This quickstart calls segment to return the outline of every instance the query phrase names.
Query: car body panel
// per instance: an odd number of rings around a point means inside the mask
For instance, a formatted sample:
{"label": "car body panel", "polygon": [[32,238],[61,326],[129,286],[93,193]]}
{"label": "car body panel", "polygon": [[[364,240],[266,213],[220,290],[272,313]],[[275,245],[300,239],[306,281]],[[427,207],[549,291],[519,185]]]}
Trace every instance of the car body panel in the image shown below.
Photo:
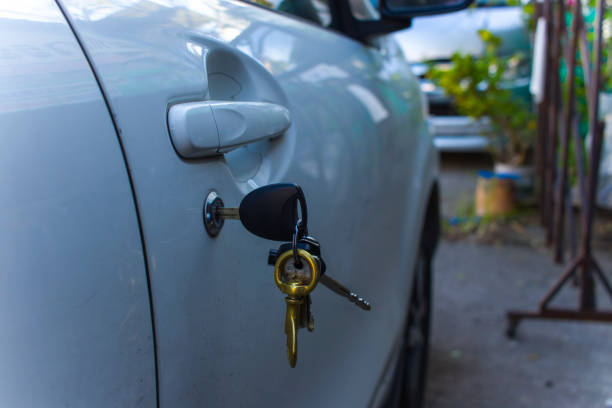
{"label": "car body panel", "polygon": [[[437,156],[424,121],[418,84],[391,38],[380,38],[376,47],[366,46],[333,32],[274,12],[236,1],[159,1],[120,3],[113,5],[65,0],[64,5],[98,75],[115,116],[133,176],[147,249],[158,346],[160,406],[365,406],[381,394],[380,381],[392,357],[403,326],[412,273],[426,202],[436,176]],[[236,206],[244,195],[258,186],[282,181],[300,183],[308,199],[310,232],[320,239],[329,274],[373,302],[373,311],[365,313],[323,287],[313,294],[315,332],[300,331],[297,369],[289,368],[283,330],[285,305],[266,262],[268,251],[279,244],[252,236],[237,222],[227,221],[218,238],[209,238],[202,223],[202,204],[209,191],[214,188],[228,206]],[[290,109],[292,124],[287,133],[271,141],[263,141],[214,158],[182,160],[173,149],[165,117],[171,104],[210,99],[273,102]]]}
{"label": "car body panel", "polygon": [[156,406],[155,361],[145,262],[128,174],[112,121],[90,67],[61,12],[53,1],[40,0],[33,2],[10,2],[0,6],[0,180],[0,314],[2,362],[0,366],[0,407],[68,407]]}

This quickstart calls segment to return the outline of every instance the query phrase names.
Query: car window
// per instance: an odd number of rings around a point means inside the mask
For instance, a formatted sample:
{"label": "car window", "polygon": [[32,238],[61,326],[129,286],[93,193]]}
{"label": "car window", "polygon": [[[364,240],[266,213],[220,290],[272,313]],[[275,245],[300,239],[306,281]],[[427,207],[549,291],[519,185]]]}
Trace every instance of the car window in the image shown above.
{"label": "car window", "polygon": [[324,27],[329,27],[331,23],[331,15],[328,3],[328,0],[245,0],[245,1],[279,11],[291,14],[315,23]]}

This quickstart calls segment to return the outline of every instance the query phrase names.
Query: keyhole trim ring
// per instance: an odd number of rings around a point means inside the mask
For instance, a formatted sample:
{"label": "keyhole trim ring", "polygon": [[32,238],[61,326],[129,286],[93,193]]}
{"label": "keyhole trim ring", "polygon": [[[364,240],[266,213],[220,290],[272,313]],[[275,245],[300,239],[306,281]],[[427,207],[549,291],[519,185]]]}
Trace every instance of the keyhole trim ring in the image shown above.
{"label": "keyhole trim ring", "polygon": [[218,236],[224,225],[224,219],[217,216],[217,208],[224,208],[224,203],[223,201],[215,190],[211,190],[206,197],[203,210],[203,220],[206,231],[213,238]]}

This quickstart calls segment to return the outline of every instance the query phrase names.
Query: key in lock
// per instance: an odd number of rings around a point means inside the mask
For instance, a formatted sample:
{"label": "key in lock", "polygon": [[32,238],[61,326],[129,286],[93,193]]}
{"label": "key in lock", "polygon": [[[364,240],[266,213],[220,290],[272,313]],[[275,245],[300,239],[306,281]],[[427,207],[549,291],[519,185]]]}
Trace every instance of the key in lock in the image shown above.
{"label": "key in lock", "polygon": [[298,248],[297,253],[301,265],[296,265],[293,250],[286,251],[279,256],[275,263],[274,276],[276,285],[286,296],[285,300],[286,304],[285,331],[287,339],[287,350],[290,367],[295,367],[297,360],[297,337],[299,328],[306,327],[312,332],[314,323],[310,310],[310,299],[309,295],[317,285],[320,273],[320,262],[316,257],[304,250]]}
{"label": "key in lock", "polygon": [[312,317],[310,294],[319,282],[337,294],[347,299],[363,310],[370,310],[371,306],[369,302],[326,274],[326,267],[321,254],[321,246],[315,238],[308,235],[308,215],[305,196],[301,188],[294,184],[281,183],[261,187],[247,194],[237,208],[226,208],[217,193],[212,190],[206,198],[203,214],[206,228],[212,237],[218,234],[226,219],[240,220],[246,229],[259,237],[279,241],[286,241],[276,250],[270,250],[268,264],[275,265],[275,281],[280,290],[287,295],[285,300],[286,304],[285,332],[287,337],[287,346],[290,365],[295,368],[297,360],[297,334],[300,328],[305,327],[312,331],[314,327],[314,321]]}

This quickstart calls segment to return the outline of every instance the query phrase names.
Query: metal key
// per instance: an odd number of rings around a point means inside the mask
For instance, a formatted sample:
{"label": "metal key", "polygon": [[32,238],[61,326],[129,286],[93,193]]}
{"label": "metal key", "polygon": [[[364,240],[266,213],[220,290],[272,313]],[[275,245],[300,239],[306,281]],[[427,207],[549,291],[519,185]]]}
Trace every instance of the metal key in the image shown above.
{"label": "metal key", "polygon": [[317,239],[309,235],[302,238],[301,242],[308,245],[308,249],[316,255],[322,264],[322,271],[318,281],[337,294],[346,298],[359,307],[364,310],[371,310],[371,304],[367,301],[347,288],[325,273],[327,269],[321,255],[320,245]]}
{"label": "metal key", "polygon": [[371,310],[371,304],[366,300],[357,295],[335,280],[327,275],[323,275],[319,277],[319,282],[337,294],[346,298],[353,303],[359,307],[364,310]]}
{"label": "metal key", "polygon": [[237,207],[233,208],[223,207],[217,207],[215,211],[216,217],[218,217],[222,219],[227,219],[240,220],[240,214],[239,210],[241,210]]}
{"label": "metal key", "polygon": [[287,352],[290,366],[295,367],[297,360],[297,337],[299,328],[306,327],[312,332],[314,322],[310,310],[310,299],[309,295],[316,286],[319,278],[320,265],[317,259],[304,250],[298,249],[298,255],[301,261],[301,267],[296,266],[292,250],[285,251],[276,259],[274,274],[276,284],[281,291],[287,295],[285,299],[286,307],[285,323],[284,327],[287,340]]}
{"label": "metal key", "polygon": [[204,222],[206,229],[211,236],[218,235],[226,219],[240,220],[248,231],[262,238],[278,241],[290,241],[293,236],[295,226],[298,220],[302,220],[304,226],[307,226],[307,209],[305,197],[301,188],[294,184],[281,183],[264,186],[253,190],[242,199],[239,208],[225,207],[223,202],[216,192],[211,191],[206,198],[204,210]]}
{"label": "metal key", "polygon": [[297,334],[299,327],[299,323],[304,301],[302,298],[288,297],[285,298],[286,306],[285,329],[287,348],[287,352],[290,366],[295,368],[297,361]]}
{"label": "metal key", "polygon": [[[327,274],[326,273],[326,265],[321,256],[321,252],[320,245],[317,239],[311,236],[305,236],[297,242],[297,247],[306,251],[315,257],[321,263],[321,270],[319,278],[320,283],[339,295],[346,298],[357,306],[364,310],[371,310],[371,304],[367,301],[338,282]],[[268,262],[270,264],[275,264],[278,254],[291,249],[292,245],[290,244],[282,244],[277,251],[270,251]]]}

